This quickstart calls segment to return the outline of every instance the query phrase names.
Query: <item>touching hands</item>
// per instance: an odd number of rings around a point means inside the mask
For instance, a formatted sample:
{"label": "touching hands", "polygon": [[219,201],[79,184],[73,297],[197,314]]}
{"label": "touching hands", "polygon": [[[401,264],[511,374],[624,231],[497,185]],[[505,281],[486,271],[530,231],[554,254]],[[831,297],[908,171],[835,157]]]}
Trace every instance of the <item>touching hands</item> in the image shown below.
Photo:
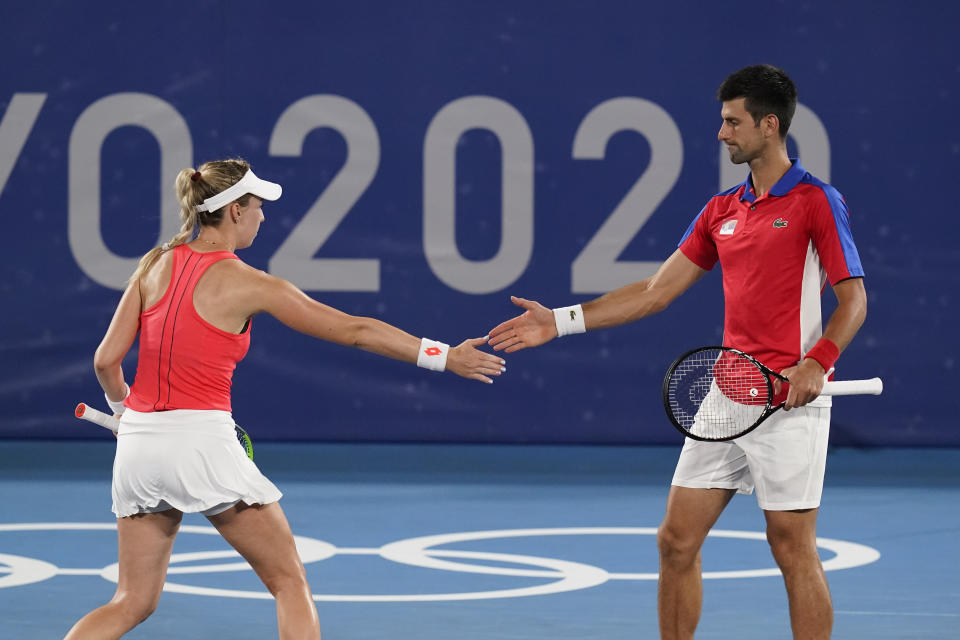
{"label": "touching hands", "polygon": [[488,343],[497,351],[503,350],[510,353],[526,348],[541,345],[558,336],[553,311],[534,301],[511,296],[511,301],[516,305],[525,309],[524,313],[500,324],[490,331]]}
{"label": "touching hands", "polygon": [[464,340],[460,345],[450,348],[446,362],[446,369],[463,377],[488,383],[494,382],[489,376],[500,376],[505,370],[505,361],[500,356],[480,351],[477,347],[484,345],[488,338],[483,337]]}

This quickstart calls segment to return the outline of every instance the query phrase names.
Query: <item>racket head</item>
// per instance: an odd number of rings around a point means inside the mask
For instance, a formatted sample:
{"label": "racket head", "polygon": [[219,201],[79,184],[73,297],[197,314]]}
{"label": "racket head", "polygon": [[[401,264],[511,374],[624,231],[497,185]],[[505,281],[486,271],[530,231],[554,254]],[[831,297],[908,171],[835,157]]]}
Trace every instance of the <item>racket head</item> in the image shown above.
{"label": "racket head", "polygon": [[252,441],[248,434],[243,428],[236,424],[235,425],[235,432],[238,440],[245,451],[248,458],[252,461],[254,458],[254,451]]}
{"label": "racket head", "polygon": [[733,348],[720,346],[707,346],[688,351],[675,360],[668,369],[662,384],[662,397],[665,411],[673,426],[686,436],[699,441],[729,441],[747,434],[758,426],[780,406],[773,406],[774,388],[769,370],[749,355]]}

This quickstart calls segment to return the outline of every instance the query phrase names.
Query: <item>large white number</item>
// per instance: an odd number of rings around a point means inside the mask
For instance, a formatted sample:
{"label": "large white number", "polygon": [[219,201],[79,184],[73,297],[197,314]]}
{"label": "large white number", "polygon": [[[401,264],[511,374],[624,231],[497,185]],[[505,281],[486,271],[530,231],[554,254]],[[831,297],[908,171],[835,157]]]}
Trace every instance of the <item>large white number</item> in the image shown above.
{"label": "large white number", "polygon": [[[796,143],[798,154],[805,169],[822,181],[829,183],[831,170],[830,161],[830,147],[828,134],[821,120],[810,108],[798,103],[788,134]],[[728,189],[745,180],[749,170],[746,164],[736,165],[730,162],[725,145],[719,142],[720,192]]]}
{"label": "large white number", "polygon": [[648,167],[574,261],[572,268],[572,293],[603,293],[652,275],[660,267],[661,261],[617,261],[618,257],[676,183],[682,167],[683,151],[680,132],[670,115],[655,103],[639,98],[620,97],[604,102],[591,110],[579,127],[574,140],[573,158],[601,159],[605,156],[607,143],[615,133],[626,130],[638,132],[646,138],[650,147],[650,159]]}
{"label": "large white number", "polygon": [[68,235],[70,247],[79,266],[93,280],[106,287],[121,289],[137,265],[139,257],[127,258],[114,254],[105,244],[100,232],[100,202],[101,150],[105,139],[115,129],[125,126],[138,126],[150,132],[160,145],[160,223],[157,238],[168,239],[177,233],[182,223],[174,213],[180,209],[172,186],[179,170],[192,165],[192,142],[188,128],[182,116],[168,103],[154,96],[137,93],[118,93],[103,98],[93,103],[80,115],[72,130],[69,143],[69,180]]}
{"label": "large white number", "polygon": [[335,95],[316,95],[300,99],[285,110],[277,122],[270,140],[269,153],[275,156],[301,156],[305,137],[316,128],[331,127],[344,137],[348,150],[344,165],[269,261],[269,272],[287,279],[303,289],[334,291],[378,291],[380,287],[380,265],[377,259],[347,259],[313,258],[369,185],[376,174],[380,158],[380,142],[375,125],[366,112],[354,102]]}
{"label": "large white number", "polygon": [[[423,241],[425,257],[435,275],[451,288],[465,293],[483,294],[501,290],[520,278],[533,256],[534,178],[534,142],[523,115],[504,101],[485,96],[470,96],[450,102],[435,115],[426,132],[423,156]],[[275,156],[301,156],[305,137],[319,127],[332,127],[346,140],[347,156],[344,165],[268,263],[270,271],[288,279],[304,289],[338,291],[378,291],[380,287],[380,260],[313,258],[373,180],[380,162],[380,140],[374,123],[362,108],[344,97],[317,94],[299,100],[284,111],[273,130],[268,151]],[[158,238],[169,238],[179,230],[178,218],[166,214],[179,208],[171,186],[179,169],[192,164],[192,141],[184,119],[169,103],[148,94],[123,93],[107,96],[89,106],[76,121],[69,142],[69,190],[68,241],[78,264],[89,277],[106,287],[121,288],[138,259],[116,255],[106,246],[100,233],[100,202],[101,150],[106,137],[117,128],[133,125],[148,130],[160,144],[161,221]],[[661,261],[621,261],[617,258],[675,185],[683,165],[682,135],[670,115],[655,103],[640,98],[622,97],[606,101],[589,112],[575,134],[572,155],[578,159],[604,159],[610,138],[620,131],[634,131],[646,137],[651,150],[649,165],[573,262],[571,270],[572,293],[602,293],[649,276],[659,267]],[[470,129],[487,129],[499,139],[502,156],[501,240],[497,254],[487,260],[466,260],[456,245],[456,153],[459,140]],[[46,94],[15,94],[0,123],[0,187],[2,191],[46,98]],[[806,168],[824,181],[830,181],[830,145],[826,130],[816,113],[799,103],[790,132]],[[725,146],[720,145],[720,189],[742,182],[748,168],[730,163]]]}
{"label": "large white number", "polygon": [[41,109],[47,94],[31,93],[18,93],[13,96],[0,123],[0,193],[2,193],[11,172]]}
{"label": "large white number", "polygon": [[[534,151],[532,135],[522,115],[506,102],[486,96],[470,96],[453,101],[440,110],[429,125],[424,144],[424,218],[423,241],[426,258],[434,274],[451,288],[465,293],[482,294],[500,290],[510,285],[524,272],[531,258],[533,246],[533,165]],[[499,140],[502,155],[501,172],[502,189],[501,216],[501,241],[497,254],[489,260],[477,261],[465,259],[456,245],[455,230],[456,207],[455,180],[457,143],[466,131],[477,128],[491,131]]]}

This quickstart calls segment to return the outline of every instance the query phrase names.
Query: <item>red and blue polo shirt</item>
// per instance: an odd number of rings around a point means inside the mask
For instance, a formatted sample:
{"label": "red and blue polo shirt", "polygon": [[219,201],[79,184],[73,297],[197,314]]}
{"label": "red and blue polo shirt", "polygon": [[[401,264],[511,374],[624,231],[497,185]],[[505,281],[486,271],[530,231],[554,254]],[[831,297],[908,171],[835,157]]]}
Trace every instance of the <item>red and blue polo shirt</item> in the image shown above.
{"label": "red and blue polo shirt", "polygon": [[797,364],[822,335],[820,297],[827,278],[832,285],[845,279],[864,275],[859,256],[851,234],[847,205],[837,190],[809,174],[796,159],[792,166],[764,196],[757,198],[752,187],[752,175],[739,185],[712,198],[690,225],[678,246],[686,257],[705,270],[710,270],[719,261],[722,269],[725,304],[724,345],[744,351],[776,371]]}

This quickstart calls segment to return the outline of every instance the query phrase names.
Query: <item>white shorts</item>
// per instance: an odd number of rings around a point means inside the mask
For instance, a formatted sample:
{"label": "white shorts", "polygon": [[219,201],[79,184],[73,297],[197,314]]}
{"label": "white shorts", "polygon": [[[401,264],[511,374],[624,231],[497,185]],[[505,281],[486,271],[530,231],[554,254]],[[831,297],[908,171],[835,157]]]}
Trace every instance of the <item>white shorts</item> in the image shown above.
{"label": "white shorts", "polygon": [[152,513],[174,508],[186,513],[198,512],[207,515],[215,515],[242,501],[248,504],[267,504],[278,501],[283,494],[259,470],[238,442],[231,413],[225,411],[209,410],[178,410],[142,413],[127,408],[121,419],[114,464],[112,491],[114,513],[119,517],[142,513]]}
{"label": "white shorts", "polygon": [[815,508],[819,506],[823,487],[829,432],[830,414],[829,397],[821,397],[813,403],[787,412],[781,409],[772,415],[753,431],[733,441],[707,442],[686,438],[672,481],[673,485],[692,488],[716,488],[735,489],[738,493],[749,494],[756,489],[758,504],[763,510],[782,511]]}

